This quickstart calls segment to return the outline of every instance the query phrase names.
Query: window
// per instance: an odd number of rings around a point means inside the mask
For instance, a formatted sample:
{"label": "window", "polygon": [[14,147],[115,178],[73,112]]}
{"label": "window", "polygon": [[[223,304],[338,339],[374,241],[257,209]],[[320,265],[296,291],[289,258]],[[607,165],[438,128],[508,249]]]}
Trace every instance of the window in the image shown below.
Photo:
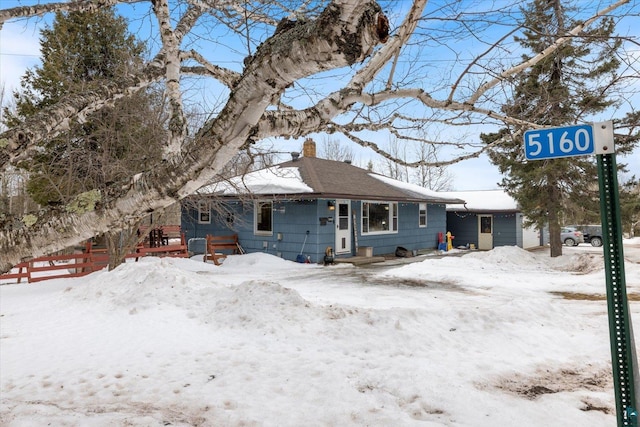
{"label": "window", "polygon": [[419,227],[422,228],[426,227],[427,223],[427,204],[425,203],[419,203]]}
{"label": "window", "polygon": [[257,235],[269,235],[269,236],[273,234],[273,203],[270,201],[259,201],[254,203],[254,233]]}
{"label": "window", "polygon": [[362,234],[371,234],[394,233],[398,231],[398,207],[397,203],[381,202],[362,202]]}
{"label": "window", "polygon": [[199,201],[198,206],[198,223],[201,224],[210,224],[211,222],[211,212],[209,203],[205,201]]}
{"label": "window", "polygon": [[481,215],[480,220],[481,233],[485,233],[487,234],[492,232],[492,217],[490,216],[482,216]]}

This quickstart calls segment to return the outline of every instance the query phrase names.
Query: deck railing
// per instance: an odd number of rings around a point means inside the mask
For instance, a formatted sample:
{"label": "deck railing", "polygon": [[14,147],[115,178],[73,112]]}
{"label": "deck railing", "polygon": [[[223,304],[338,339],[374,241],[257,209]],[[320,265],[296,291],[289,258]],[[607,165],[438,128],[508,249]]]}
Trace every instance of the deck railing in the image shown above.
{"label": "deck railing", "polygon": [[[12,270],[4,274],[0,274],[0,284],[15,280],[19,284],[24,278],[29,283],[58,278],[80,277],[105,268],[108,264],[108,257],[107,250],[103,248],[95,248],[91,241],[87,241],[81,252],[70,254],[52,255],[34,258],[17,264]],[[140,230],[154,234],[152,239],[145,239],[129,253],[125,255],[125,259],[138,259],[145,256],[174,257],[189,257],[184,233],[180,231],[180,226],[162,226],[151,229]],[[179,239],[179,243],[174,241]]]}

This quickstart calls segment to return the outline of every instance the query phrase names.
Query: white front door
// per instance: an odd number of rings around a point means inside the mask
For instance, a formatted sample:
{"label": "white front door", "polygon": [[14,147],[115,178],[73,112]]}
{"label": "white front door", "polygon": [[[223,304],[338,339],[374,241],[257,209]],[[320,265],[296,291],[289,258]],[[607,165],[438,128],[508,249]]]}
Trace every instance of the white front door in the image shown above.
{"label": "white front door", "polygon": [[478,245],[478,249],[483,250],[489,250],[493,249],[493,219],[492,215],[478,215],[478,224],[479,230]]}
{"label": "white front door", "polygon": [[350,216],[351,212],[350,205],[350,200],[336,200],[336,214],[335,253],[338,254],[351,253],[351,225]]}

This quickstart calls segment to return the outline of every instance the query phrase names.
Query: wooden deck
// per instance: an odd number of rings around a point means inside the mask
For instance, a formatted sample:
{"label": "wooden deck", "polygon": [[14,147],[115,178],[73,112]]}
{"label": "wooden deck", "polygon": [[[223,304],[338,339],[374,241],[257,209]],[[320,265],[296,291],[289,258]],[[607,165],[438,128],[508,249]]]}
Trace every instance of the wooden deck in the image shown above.
{"label": "wooden deck", "polygon": [[[72,254],[57,254],[38,257],[19,263],[8,273],[0,274],[0,281],[10,280],[20,284],[24,278],[29,283],[58,278],[80,277],[105,268],[108,264],[107,249],[95,247],[90,239],[85,244],[83,250]],[[184,234],[179,225],[164,225],[150,229],[141,228],[139,232],[142,242],[133,248],[131,252],[125,255],[125,259],[135,259],[135,261],[146,256],[166,257],[180,257],[185,258],[189,256]]]}

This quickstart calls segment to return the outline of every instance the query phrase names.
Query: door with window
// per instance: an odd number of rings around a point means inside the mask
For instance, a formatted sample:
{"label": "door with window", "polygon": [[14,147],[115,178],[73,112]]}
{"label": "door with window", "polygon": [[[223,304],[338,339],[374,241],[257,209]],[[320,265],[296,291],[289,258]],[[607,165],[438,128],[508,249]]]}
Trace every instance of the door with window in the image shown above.
{"label": "door with window", "polygon": [[478,215],[479,234],[478,241],[478,249],[483,250],[489,250],[493,249],[493,219],[492,215]]}
{"label": "door with window", "polygon": [[351,206],[350,200],[336,200],[336,216],[335,220],[336,224],[335,243],[335,253],[338,254],[351,253],[351,223],[350,219],[351,213],[350,204]]}

